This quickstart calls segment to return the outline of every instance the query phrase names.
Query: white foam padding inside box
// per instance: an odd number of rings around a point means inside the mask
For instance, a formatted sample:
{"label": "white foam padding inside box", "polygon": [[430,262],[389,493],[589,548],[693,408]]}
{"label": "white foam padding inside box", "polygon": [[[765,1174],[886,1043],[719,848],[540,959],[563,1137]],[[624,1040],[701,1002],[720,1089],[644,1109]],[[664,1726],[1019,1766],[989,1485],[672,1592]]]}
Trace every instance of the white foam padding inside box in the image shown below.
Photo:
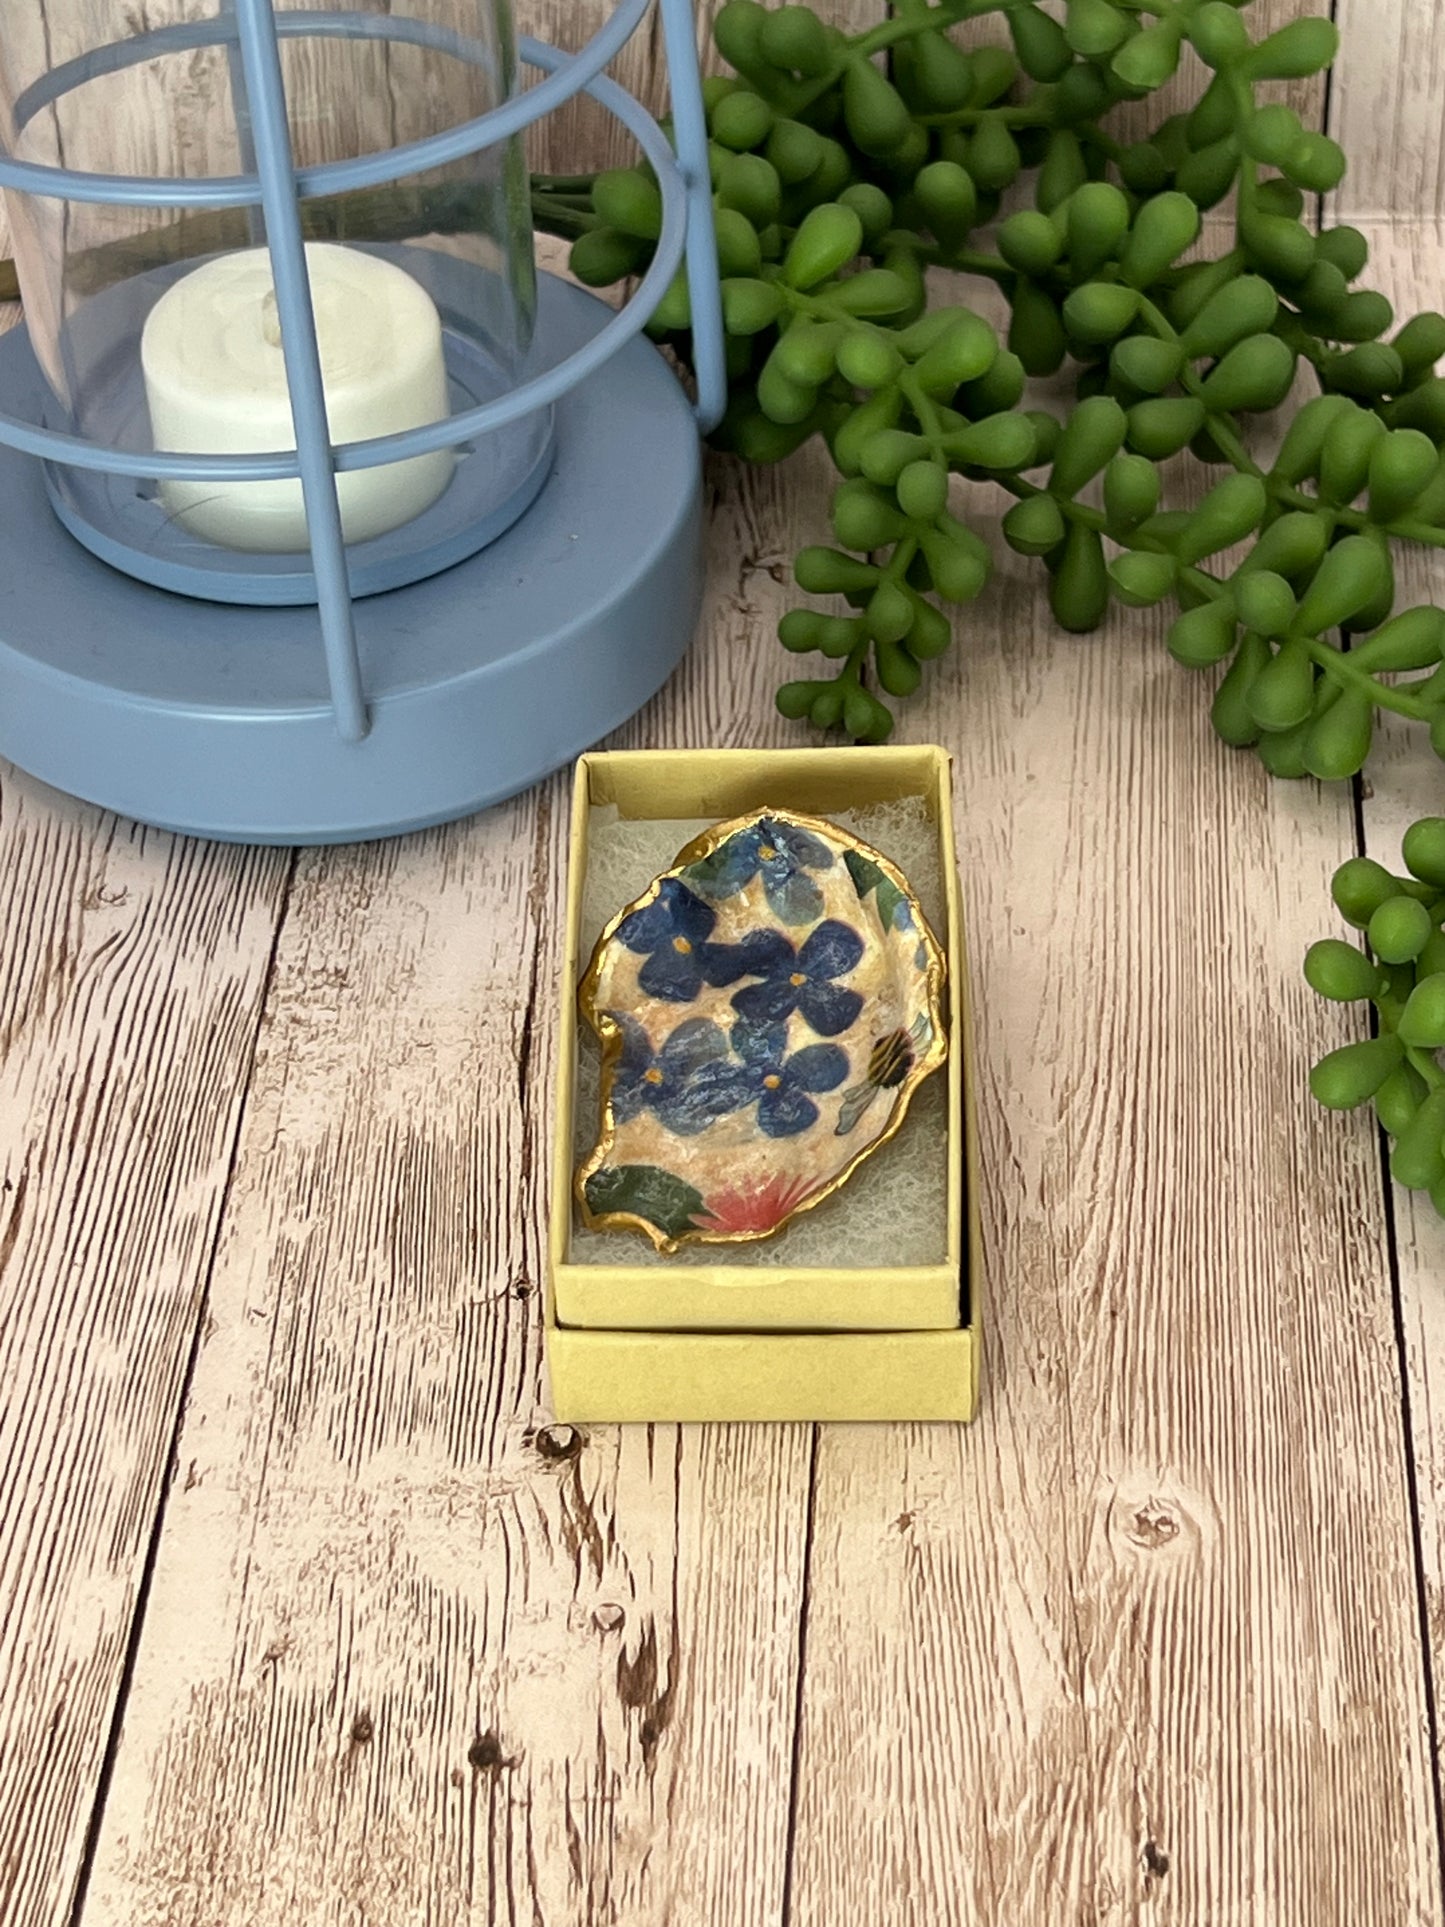
{"label": "white foam padding inside box", "polygon": [[[769,1238],[729,1245],[685,1244],[674,1254],[660,1254],[641,1232],[590,1232],[574,1213],[571,1260],[583,1264],[780,1266],[846,1270],[926,1265],[947,1262],[948,1162],[947,1071],[940,1068],[917,1089],[900,1132],[858,1168],[840,1191]],[[584,969],[604,926],[673,864],[686,844],[714,826],[710,820],[625,820],[613,805],[599,805],[590,812],[581,937],[581,965]],[[946,943],[945,904],[939,836],[924,798],[915,795],[829,818],[874,847],[902,870],[940,943]],[[595,1032],[580,1017],[574,1127],[575,1164],[579,1164],[596,1142],[599,1121],[600,1045]]]}

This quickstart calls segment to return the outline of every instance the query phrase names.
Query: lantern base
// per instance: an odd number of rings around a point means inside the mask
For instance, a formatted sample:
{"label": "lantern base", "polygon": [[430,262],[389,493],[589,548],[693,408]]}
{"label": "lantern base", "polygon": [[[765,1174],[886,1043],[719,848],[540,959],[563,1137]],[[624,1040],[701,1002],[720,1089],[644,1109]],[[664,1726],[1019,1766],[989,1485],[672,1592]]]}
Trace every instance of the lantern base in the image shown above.
{"label": "lantern base", "polygon": [[[634,339],[595,376],[556,402],[556,465],[532,508],[485,551],[428,580],[356,602],[356,628],[372,729],[359,745],[341,741],[331,713],[315,609],[231,606],[170,595],[108,567],[74,540],[51,511],[39,463],[0,446],[0,754],[55,787],[149,824],[217,839],[270,844],[332,843],[384,837],[462,817],[530,786],[631,716],[664,682],[689,645],[700,607],[703,573],[700,449],[689,400],[652,344]],[[539,366],[562,360],[602,329],[613,311],[584,291],[543,275],[537,321]],[[0,406],[22,413],[35,367],[22,329],[0,339]]]}

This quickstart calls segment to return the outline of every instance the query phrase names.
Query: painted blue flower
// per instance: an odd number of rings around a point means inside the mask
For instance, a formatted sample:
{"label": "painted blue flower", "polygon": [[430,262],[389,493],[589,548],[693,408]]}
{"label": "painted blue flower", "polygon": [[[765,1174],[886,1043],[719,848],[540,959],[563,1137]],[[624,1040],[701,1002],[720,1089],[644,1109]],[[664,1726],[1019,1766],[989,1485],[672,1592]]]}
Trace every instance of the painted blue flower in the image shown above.
{"label": "painted blue flower", "polygon": [[719,986],[735,983],[745,968],[734,947],[709,942],[716,920],[716,913],[676,878],[666,878],[653,902],[625,918],[616,933],[626,948],[647,957],[639,973],[639,985],[649,996],[683,1004],[695,1000],[704,983]]}
{"label": "painted blue flower", "polygon": [[848,1075],[849,1061],[846,1052],[835,1044],[809,1045],[788,1056],[786,1023],[759,1026],[739,1022],[731,1033],[736,1060],[708,1062],[693,1074],[694,1102],[708,1106],[717,1117],[756,1102],[758,1126],[765,1135],[775,1138],[796,1135],[813,1125],[821,1114],[811,1095],[835,1090]]}
{"label": "painted blue flower", "polygon": [[864,1005],[861,995],[832,981],[857,967],[865,946],[856,931],[841,921],[830,919],[819,924],[798,950],[780,931],[754,932],[744,965],[745,972],[762,978],[737,992],[731,1002],[741,1018],[754,1025],[784,1024],[796,1009],[815,1033],[832,1038],[851,1028]]}
{"label": "painted blue flower", "polygon": [[715,900],[735,895],[760,873],[768,903],[781,922],[800,926],[818,919],[824,906],[821,891],[806,871],[828,869],[836,859],[825,843],[804,829],[768,818],[760,818],[755,824],[733,836],[709,856],[690,866],[686,874],[703,894]]}
{"label": "painted blue flower", "polygon": [[734,1101],[730,1090],[706,1079],[703,1073],[729,1062],[729,1039],[717,1025],[704,1018],[689,1019],[677,1026],[655,1052],[643,1026],[630,1016],[611,1013],[621,1033],[621,1050],[614,1067],[611,1095],[612,1114],[619,1123],[627,1123],[646,1109],[652,1109],[666,1128],[679,1135],[697,1135],[724,1114],[750,1100],[743,1096]]}

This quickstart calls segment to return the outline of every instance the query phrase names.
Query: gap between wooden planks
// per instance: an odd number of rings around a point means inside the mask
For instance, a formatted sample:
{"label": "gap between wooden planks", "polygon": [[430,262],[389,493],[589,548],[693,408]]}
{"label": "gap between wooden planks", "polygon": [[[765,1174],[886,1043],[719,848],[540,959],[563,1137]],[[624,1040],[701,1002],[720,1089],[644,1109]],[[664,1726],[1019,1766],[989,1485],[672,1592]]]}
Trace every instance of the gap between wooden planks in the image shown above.
{"label": "gap between wooden planks", "polygon": [[218,851],[126,825],[0,770],[0,888],[6,939],[0,958],[0,1271],[6,1299],[0,1326],[0,1600],[0,1917],[11,1927],[64,1920],[69,1909],[106,1750],[214,1241],[241,1109],[288,861],[276,852]]}
{"label": "gap between wooden planks", "polygon": [[[1421,1623],[1431,1670],[1437,1738],[1439,1727],[1438,1708],[1445,1691],[1445,1225],[1423,1195],[1387,1190],[1391,1250],[1398,1277],[1399,1340],[1406,1369],[1405,1386],[1420,1567]],[[1384,716],[1359,791],[1361,848],[1393,871],[1402,869],[1400,843],[1406,827],[1419,816],[1445,814],[1445,770],[1422,742],[1423,731],[1393,716]],[[1445,228],[1439,221],[1397,221],[1369,223],[1372,281],[1393,299],[1402,318],[1428,306],[1445,307]],[[1413,549],[1400,567],[1398,607],[1445,599],[1440,554]],[[1356,936],[1328,909],[1319,934]],[[1336,1136],[1349,1139],[1368,1126],[1354,1118],[1337,1124]],[[1442,1769],[1437,1751],[1437,1785]]]}

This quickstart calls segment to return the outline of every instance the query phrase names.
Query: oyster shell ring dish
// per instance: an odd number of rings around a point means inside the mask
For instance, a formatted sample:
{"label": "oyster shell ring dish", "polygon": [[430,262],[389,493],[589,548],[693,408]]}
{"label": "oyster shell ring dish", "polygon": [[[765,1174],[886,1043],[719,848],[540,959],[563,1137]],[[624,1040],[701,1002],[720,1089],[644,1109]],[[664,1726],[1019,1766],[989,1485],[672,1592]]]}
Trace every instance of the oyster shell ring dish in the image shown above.
{"label": "oyster shell ring dish", "polygon": [[575,1196],[589,1229],[641,1231],[666,1253],[687,1242],[733,1243],[766,1237],[834,1194],[861,1162],[897,1133],[917,1086],[947,1060],[944,955],[905,877],[880,853],[832,823],[782,810],[722,822],[683,849],[670,869],[608,923],[578,993],[583,1014],[600,1038],[603,1061],[598,1142],[577,1171]]}

